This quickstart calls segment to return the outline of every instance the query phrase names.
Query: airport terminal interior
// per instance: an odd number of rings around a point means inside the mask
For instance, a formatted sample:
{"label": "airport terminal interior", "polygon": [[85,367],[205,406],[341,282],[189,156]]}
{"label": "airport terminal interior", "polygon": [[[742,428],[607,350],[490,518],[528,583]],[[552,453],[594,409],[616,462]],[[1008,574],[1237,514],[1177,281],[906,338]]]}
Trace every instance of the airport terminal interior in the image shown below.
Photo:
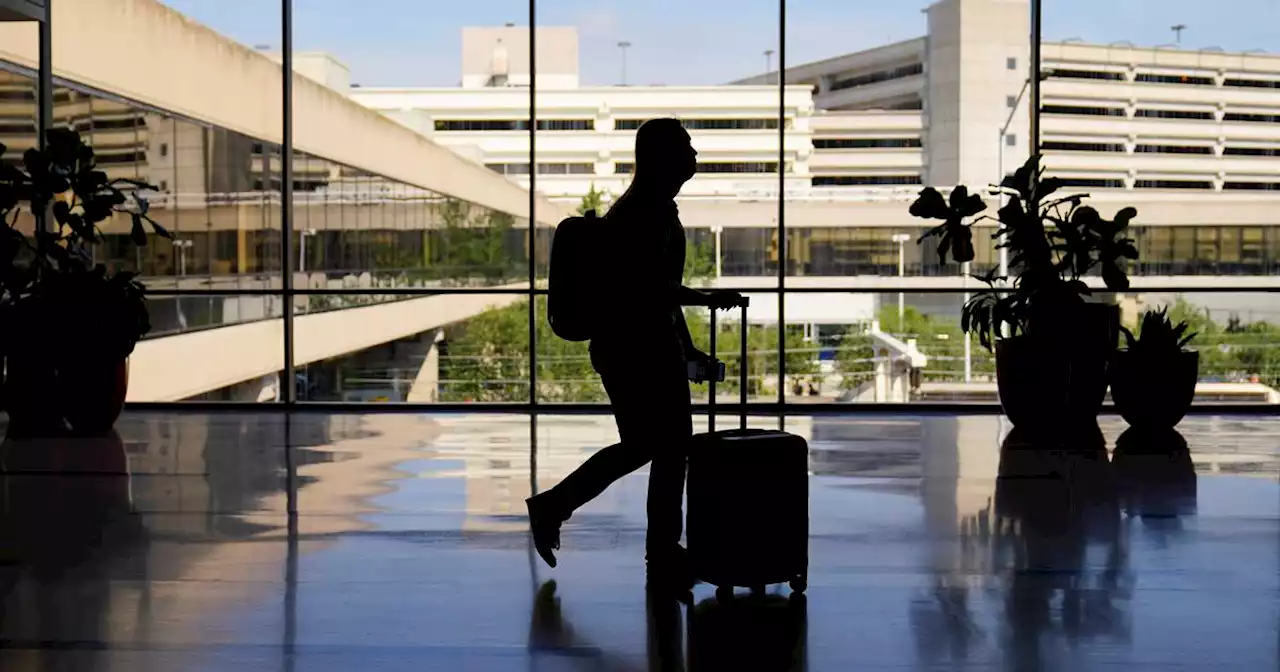
{"label": "airport terminal interior", "polygon": [[[52,131],[73,131],[124,195],[84,244],[85,263],[143,284],[144,330],[108,368],[80,367],[111,324],[70,318],[57,376],[86,385],[41,386],[20,375],[37,357],[13,255],[0,255],[0,669],[7,671],[355,670],[1243,670],[1280,670],[1280,91],[1280,7],[1258,0],[1194,3],[1127,0],[649,0],[532,0],[324,2],[305,0],[0,0],[0,206],[9,240],[39,238],[49,221],[13,177],[37,164]],[[693,342],[728,364],[725,383],[690,382],[694,430],[781,430],[806,451],[803,467],[741,442],[745,456],[776,469],[734,469],[733,502],[717,515],[780,511],[802,482],[806,516],[755,525],[721,562],[748,562],[802,538],[800,580],[721,587],[704,575],[687,595],[646,581],[647,465],[624,477],[564,522],[554,569],[538,557],[526,506],[620,436],[587,342],[561,338],[548,321],[552,248],[561,221],[593,210],[604,216],[637,178],[636,132],[647,119],[677,117],[697,152],[697,172],[675,200],[686,239],[683,284],[704,291],[736,290],[751,301],[744,313],[684,309]],[[1103,263],[1077,274],[1090,304],[1106,304],[1111,339],[1155,313],[1187,324],[1185,343],[1174,339],[1185,402],[1166,427],[1141,427],[1117,381],[1122,352],[1108,344],[1093,412],[1059,417],[1012,393],[1014,372],[1074,400],[1078,362],[1018,371],[1010,344],[1027,333],[983,331],[961,315],[986,288],[1015,293],[1027,259],[1000,244],[998,214],[1013,196],[996,188],[1034,156],[1059,187],[1117,223],[1123,288]],[[972,261],[957,262],[912,207],[926,187],[952,197],[964,188],[987,208],[959,219],[974,242]],[[58,431],[32,431],[33,407],[55,410]],[[92,432],[78,422],[102,402],[112,413]],[[689,521],[708,500],[688,495]]]}

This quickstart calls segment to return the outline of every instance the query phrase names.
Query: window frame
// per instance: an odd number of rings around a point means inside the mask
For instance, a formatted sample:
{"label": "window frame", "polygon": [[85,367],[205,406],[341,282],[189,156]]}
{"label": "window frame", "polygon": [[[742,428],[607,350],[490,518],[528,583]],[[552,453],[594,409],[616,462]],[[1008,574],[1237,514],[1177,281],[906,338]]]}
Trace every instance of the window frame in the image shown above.
{"label": "window frame", "polygon": [[[785,194],[786,180],[791,174],[785,143],[791,120],[783,117],[758,120],[758,127],[742,128],[721,128],[709,123],[706,128],[694,128],[697,132],[710,133],[726,131],[777,131],[780,138],[777,160],[764,162],[736,162],[745,165],[754,163],[766,170],[754,171],[758,174],[777,174],[779,191],[782,196],[778,198],[778,223],[771,230],[782,246],[788,246],[788,240],[800,241],[803,237],[803,232],[796,228],[788,230],[786,222],[787,198]],[[594,131],[614,131],[627,129],[597,129],[594,119],[561,120],[537,118],[535,113],[533,122],[515,120],[508,124],[501,120],[488,120],[476,128],[457,127],[453,128],[446,124],[445,129],[438,132],[500,132],[529,133],[531,140],[540,132],[550,133]],[[344,208],[350,209],[355,216],[352,221],[368,223],[367,229],[388,228],[387,218],[394,222],[398,216],[387,212],[379,212],[375,217],[367,213],[356,214],[365,200],[375,200],[377,189],[368,180],[360,184],[354,193],[341,194],[326,190],[322,198],[326,200],[336,197],[341,199]],[[531,299],[546,294],[537,284],[536,260],[543,238],[539,233],[534,209],[535,199],[531,192],[530,203],[527,243],[529,252],[528,287],[518,290],[513,290],[511,294]],[[926,66],[922,63],[911,63],[880,71],[864,73],[842,80],[843,85],[830,90],[842,90],[881,83],[923,74]],[[296,202],[277,202],[272,200],[272,194],[264,194],[255,206],[261,208],[263,219],[262,233],[268,232],[268,223],[275,217],[281,224],[281,232],[284,241],[292,240],[291,235],[294,231],[294,207]],[[309,193],[313,191],[307,179],[285,179],[269,174],[259,174],[256,178],[265,192],[276,189],[289,196],[292,192]],[[528,404],[518,404],[520,408],[555,407],[539,400],[536,376],[536,359],[538,351],[532,309],[534,303],[530,300],[530,355],[534,363],[529,381],[530,389],[534,391]],[[272,241],[270,235],[266,235],[257,243],[278,251],[279,259],[256,258],[249,262],[286,271],[293,267],[291,258],[282,252],[290,248],[289,242]],[[283,95],[282,102],[285,121],[284,141],[278,145],[259,141],[259,155],[269,157],[273,151],[280,152],[282,148],[292,147],[292,96]],[[210,257],[218,257],[220,262],[225,261],[222,257],[229,251],[225,247],[233,241],[227,236],[214,234],[206,243]],[[814,287],[787,287],[788,276],[784,267],[778,270],[778,284],[776,290],[781,297],[793,293],[822,290]],[[557,164],[539,162],[538,152],[535,145],[527,165],[537,168],[525,171],[531,182],[535,182],[542,173],[541,165],[587,165],[580,162]],[[288,305],[301,298],[305,299],[314,293],[308,290],[296,288],[287,282],[279,295]],[[285,17],[283,29],[286,45],[292,45],[292,9],[289,0],[281,0],[281,15]],[[491,288],[474,288],[456,287],[443,290],[437,289],[420,289],[417,294],[424,295],[439,293],[494,293]],[[1226,121],[1250,123],[1280,123],[1280,114],[1266,115],[1249,113],[1253,118],[1231,118]],[[351,239],[357,257],[367,257],[366,243],[373,240],[378,236],[370,236],[368,242],[360,234]],[[157,153],[166,158],[175,157],[186,151],[175,142],[171,145],[163,145]],[[330,228],[326,220],[325,232],[363,233],[360,226],[350,230],[342,228],[345,214],[340,212],[338,226]],[[1041,113],[1058,114],[1044,104],[1042,96],[1040,100],[1032,100],[1033,117],[1038,118]],[[1239,235],[1241,257],[1245,256],[1249,245],[1257,243],[1242,230]],[[849,239],[849,245],[863,244],[858,236],[861,232],[852,230],[842,230],[837,238],[843,236]],[[779,56],[779,69],[785,73],[787,60],[785,40],[782,40]],[[1096,115],[1083,113],[1090,116],[1126,117],[1124,110],[1113,110],[1109,108],[1099,108],[1107,111]],[[1206,86],[1213,82],[1197,76],[1188,82],[1177,82],[1178,85]],[[1237,239],[1226,236],[1225,232],[1219,231],[1215,240],[1216,249],[1220,252],[1224,241]],[[1010,57],[1006,59],[1006,68],[1015,71],[1022,65],[1018,57]],[[292,367],[292,343],[285,339],[286,363]],[[293,152],[283,157],[282,163],[291,167],[289,173],[299,152]],[[1261,246],[1269,249],[1273,231],[1263,231]],[[870,241],[867,245],[867,250],[876,250],[875,254],[880,255],[888,248]],[[361,296],[362,292],[351,290],[326,291],[334,295],[348,294],[354,296]],[[531,99],[538,90],[536,72],[528,90]],[[1152,81],[1148,78],[1136,80],[1139,84],[1174,84],[1174,82]],[[785,409],[788,403],[784,392],[780,391],[777,406]],[[630,164],[626,162],[614,162],[614,174],[625,173],[621,168]],[[708,174],[723,174],[728,175],[745,172],[736,170],[708,171]],[[1040,45],[1036,44],[1031,47],[1033,55],[1032,62],[1038,62]],[[1229,78],[1222,86],[1235,86],[1246,79]],[[201,296],[200,291],[178,292],[174,296]],[[781,337],[778,345],[780,358],[785,362],[785,349]],[[290,77],[285,77],[281,93],[290,91]],[[532,53],[536,53],[536,31],[529,47]],[[783,82],[779,80],[778,87],[780,102],[784,94]],[[285,404],[290,405],[306,404],[286,397]],[[284,49],[286,62],[291,62],[292,50]],[[1039,137],[1034,137],[1030,139],[1030,146],[1039,146]],[[328,242],[320,255],[326,259],[329,255]],[[1108,187],[1112,184],[1111,178],[1076,178],[1105,180]],[[882,147],[878,149],[914,149],[918,147]],[[291,312],[286,314],[286,322],[290,324],[294,318]],[[782,257],[790,261],[793,254],[788,250]],[[1201,241],[1197,238],[1192,246],[1198,250]],[[320,246],[320,235],[310,239]],[[1009,140],[1016,144],[1015,134],[1008,134]],[[1280,88],[1279,81],[1265,88]],[[246,297],[254,294],[246,290],[235,290],[243,292]],[[883,293],[886,288],[877,288],[874,293]],[[166,111],[174,120],[182,118]],[[785,2],[780,0],[779,7],[785,10]],[[473,409],[482,410],[488,406],[474,406]],[[874,407],[875,411],[882,412],[885,407]],[[530,21],[532,27],[537,28],[537,21]],[[372,266],[366,259],[360,264]],[[298,220],[307,222],[306,226],[312,226],[309,220]],[[238,268],[239,272],[244,273],[248,269]],[[834,291],[844,291],[836,288],[825,288]],[[220,294],[232,293],[223,289]],[[714,165],[727,162],[709,162]],[[566,167],[566,174],[588,174],[584,173],[568,173]],[[25,91],[18,95],[29,96]],[[91,128],[98,122],[92,120]],[[273,208],[279,212],[267,212]],[[1032,0],[1038,5],[1041,0]],[[1032,32],[1038,34],[1039,27]],[[1114,80],[1109,76],[1102,79]],[[951,293],[959,294],[961,289]],[[892,286],[887,291],[895,291]],[[43,74],[51,74],[50,70]],[[872,290],[857,290],[867,292]]]}

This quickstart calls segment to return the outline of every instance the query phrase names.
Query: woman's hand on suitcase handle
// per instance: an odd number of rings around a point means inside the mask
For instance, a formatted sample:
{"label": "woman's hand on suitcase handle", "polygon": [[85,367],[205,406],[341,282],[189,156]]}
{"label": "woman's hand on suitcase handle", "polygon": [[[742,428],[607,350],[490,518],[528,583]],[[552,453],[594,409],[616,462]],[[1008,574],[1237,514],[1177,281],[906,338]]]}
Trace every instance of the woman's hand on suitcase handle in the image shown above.
{"label": "woman's hand on suitcase handle", "polygon": [[707,292],[707,306],[713,309],[720,310],[727,310],[731,308],[742,306],[745,300],[743,296],[738,292],[732,290],[718,289]]}

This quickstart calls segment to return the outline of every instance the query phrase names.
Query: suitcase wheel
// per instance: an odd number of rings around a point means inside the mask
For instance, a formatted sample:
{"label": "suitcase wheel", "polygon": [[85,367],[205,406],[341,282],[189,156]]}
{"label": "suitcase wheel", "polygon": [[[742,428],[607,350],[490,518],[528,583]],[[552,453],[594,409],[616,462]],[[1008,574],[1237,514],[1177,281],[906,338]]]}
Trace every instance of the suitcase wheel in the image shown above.
{"label": "suitcase wheel", "polygon": [[801,574],[792,579],[789,583],[791,590],[796,593],[803,593],[807,588],[807,575]]}
{"label": "suitcase wheel", "polygon": [[733,586],[725,585],[716,587],[715,595],[718,601],[722,603],[727,602],[734,599],[734,595]]}

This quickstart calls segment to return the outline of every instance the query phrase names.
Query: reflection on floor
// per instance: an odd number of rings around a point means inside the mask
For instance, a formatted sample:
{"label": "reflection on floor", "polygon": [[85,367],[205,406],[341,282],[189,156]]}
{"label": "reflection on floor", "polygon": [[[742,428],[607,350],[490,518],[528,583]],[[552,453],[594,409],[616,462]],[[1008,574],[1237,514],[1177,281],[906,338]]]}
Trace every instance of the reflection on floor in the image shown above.
{"label": "reflection on floor", "polygon": [[535,443],[528,417],[483,415],[127,414],[109,439],[4,443],[0,455],[0,670],[546,670],[1189,669],[1275,670],[1280,668],[1280,418],[1196,417],[1184,421],[1181,437],[1122,437],[1119,421],[1104,421],[1101,436],[1069,441],[1050,451],[1031,449],[996,416],[790,417],[787,427],[810,438],[812,476],[810,590],[798,597],[781,588],[720,603],[701,585],[691,607],[645,594],[642,569],[644,473],[626,479],[569,521],[558,570],[537,564],[526,536],[522,500],[533,488],[546,488],[615,436],[608,418],[539,416]]}

